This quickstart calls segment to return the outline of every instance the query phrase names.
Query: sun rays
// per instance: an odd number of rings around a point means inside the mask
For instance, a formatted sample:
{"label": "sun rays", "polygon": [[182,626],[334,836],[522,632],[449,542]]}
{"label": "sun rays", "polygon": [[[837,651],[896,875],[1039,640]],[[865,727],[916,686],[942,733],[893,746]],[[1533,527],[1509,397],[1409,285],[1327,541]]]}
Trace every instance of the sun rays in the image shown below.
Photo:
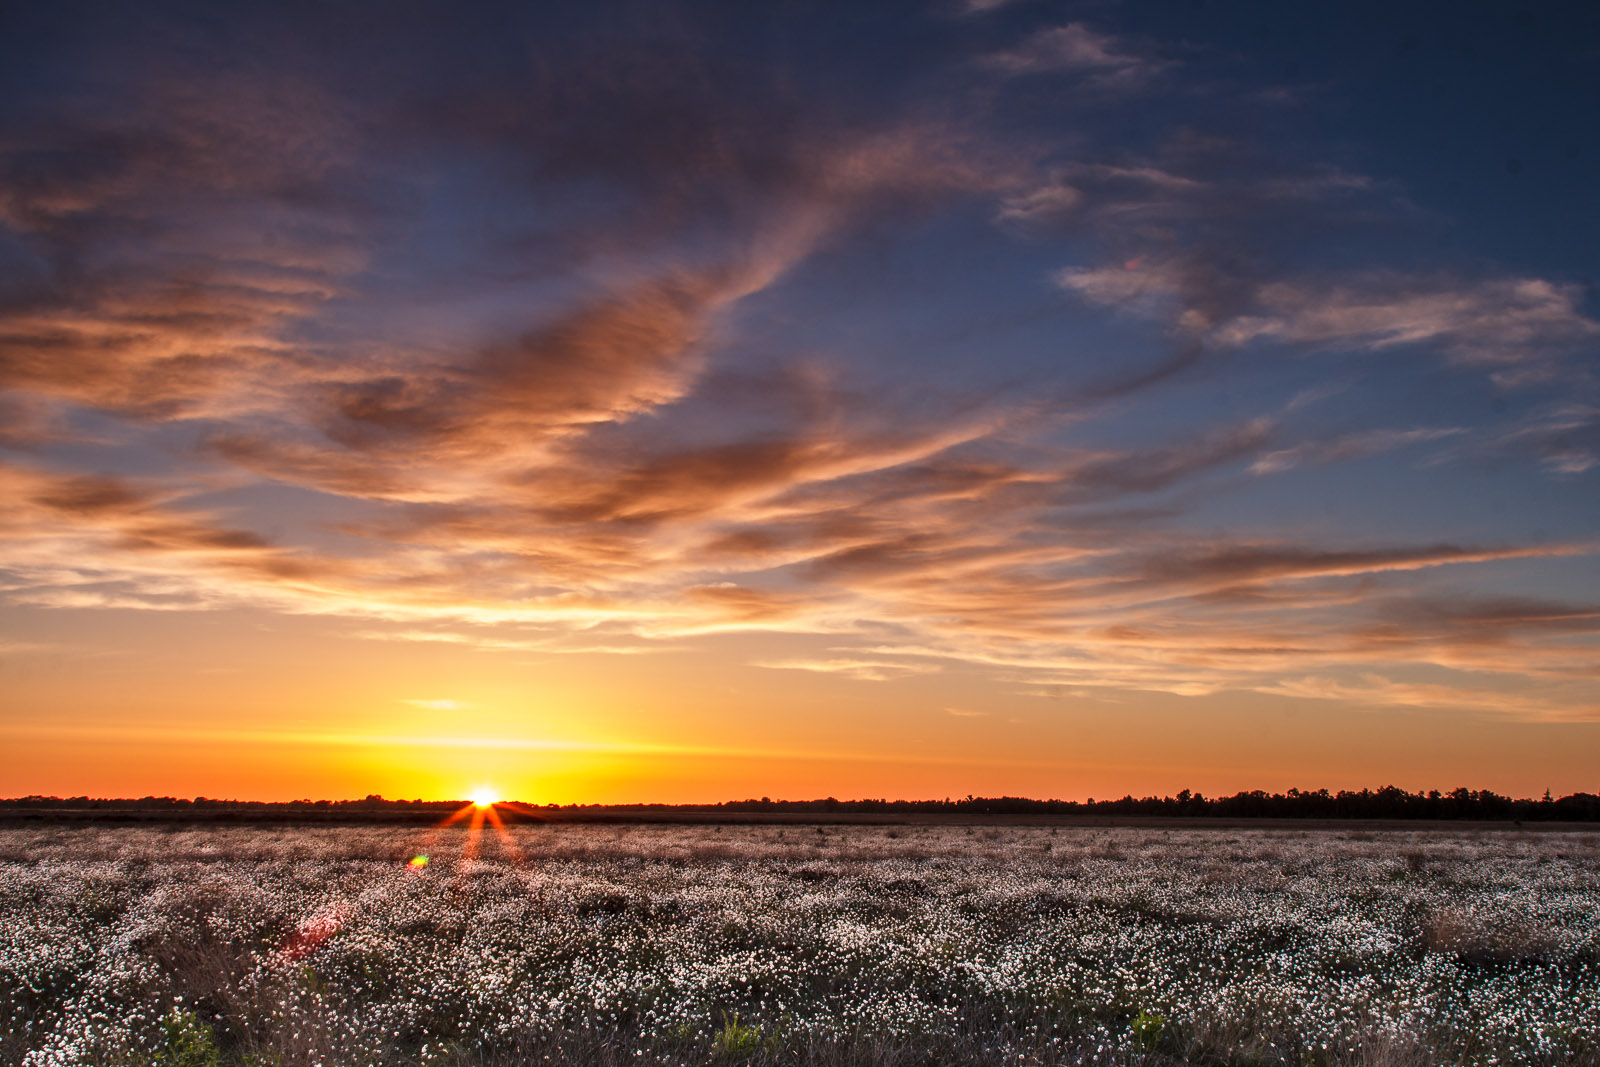
{"label": "sun rays", "polygon": [[464,824],[465,836],[462,841],[458,867],[458,877],[470,873],[480,851],[485,825],[493,830],[497,844],[505,857],[513,863],[522,863],[523,857],[508,823],[523,821],[543,821],[543,815],[525,805],[500,799],[495,791],[487,786],[473,789],[468,802],[435,825],[426,842],[426,846],[407,864],[414,870],[421,870],[431,861],[430,854],[437,853],[442,833],[449,828]]}

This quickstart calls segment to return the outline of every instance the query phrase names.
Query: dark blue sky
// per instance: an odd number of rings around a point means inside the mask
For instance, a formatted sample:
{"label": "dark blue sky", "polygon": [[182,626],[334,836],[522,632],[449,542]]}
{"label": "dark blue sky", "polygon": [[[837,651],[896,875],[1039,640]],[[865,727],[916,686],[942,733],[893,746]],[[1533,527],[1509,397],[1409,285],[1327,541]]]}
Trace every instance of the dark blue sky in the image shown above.
{"label": "dark blue sky", "polygon": [[1487,256],[1525,270],[1560,270],[1568,277],[1593,285],[1600,224],[1592,207],[1595,178],[1600,172],[1600,135],[1590,118],[1600,106],[1600,12],[1590,3],[1529,3],[1262,5],[1209,3],[1154,5],[1140,12],[1140,28],[1161,38],[1192,40],[1234,66],[1239,77],[1282,86],[1302,102],[1296,112],[1307,134],[1402,186],[1419,205],[1437,213],[1465,254]]}

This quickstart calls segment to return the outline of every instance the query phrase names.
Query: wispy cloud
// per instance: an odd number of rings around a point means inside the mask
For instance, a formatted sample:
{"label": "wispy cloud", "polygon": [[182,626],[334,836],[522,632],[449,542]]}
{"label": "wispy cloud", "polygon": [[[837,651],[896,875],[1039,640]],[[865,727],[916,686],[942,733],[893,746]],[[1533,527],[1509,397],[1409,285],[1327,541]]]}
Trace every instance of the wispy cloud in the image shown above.
{"label": "wispy cloud", "polygon": [[1462,427],[1445,427],[1402,430],[1372,430],[1340,435],[1325,440],[1305,442],[1292,447],[1268,452],[1252,464],[1251,468],[1255,473],[1268,474],[1289,470],[1306,463],[1334,463],[1383,454],[1403,447],[1455,437],[1466,432]]}
{"label": "wispy cloud", "polygon": [[925,663],[845,657],[757,661],[753,665],[769,669],[794,670],[841,675],[861,681],[879,682],[912,675],[935,672],[940,668]]}
{"label": "wispy cloud", "polygon": [[1235,278],[1232,305],[1224,313],[1199,294],[1191,272],[1200,266],[1165,260],[1134,259],[1117,266],[1063,269],[1056,277],[1062,287],[1089,301],[1171,321],[1175,328],[1209,344],[1232,347],[1268,338],[1300,345],[1369,352],[1410,345],[1429,345],[1462,362],[1495,367],[1498,379],[1508,384],[1525,383],[1555,374],[1555,366],[1600,335],[1600,324],[1581,313],[1578,288],[1528,278],[1475,281],[1374,273],[1320,284]]}
{"label": "wispy cloud", "polygon": [[1010,76],[1049,73],[1065,73],[1083,76],[1100,86],[1128,87],[1139,84],[1167,67],[1164,61],[1133,54],[1126,42],[1076,22],[1038,30],[1012,48],[988,54],[981,59],[983,65]]}
{"label": "wispy cloud", "polygon": [[1525,416],[1519,423],[1495,435],[1485,446],[1490,453],[1533,456],[1546,471],[1563,476],[1576,476],[1600,466],[1600,406],[1578,402],[1562,402]]}
{"label": "wispy cloud", "polygon": [[51,651],[56,647],[46,643],[5,639],[0,639],[0,655],[11,655],[30,654]]}
{"label": "wispy cloud", "polygon": [[1262,689],[1266,692],[1305,699],[1334,700],[1370,710],[1396,708],[1467,710],[1497,717],[1536,721],[1600,721],[1600,708],[1585,708],[1524,693],[1491,691],[1479,686],[1397,682],[1378,674],[1368,674],[1353,682],[1318,676],[1287,680]]}
{"label": "wispy cloud", "polygon": [[441,711],[455,711],[462,710],[472,707],[471,703],[452,699],[407,698],[402,702],[424,710]]}

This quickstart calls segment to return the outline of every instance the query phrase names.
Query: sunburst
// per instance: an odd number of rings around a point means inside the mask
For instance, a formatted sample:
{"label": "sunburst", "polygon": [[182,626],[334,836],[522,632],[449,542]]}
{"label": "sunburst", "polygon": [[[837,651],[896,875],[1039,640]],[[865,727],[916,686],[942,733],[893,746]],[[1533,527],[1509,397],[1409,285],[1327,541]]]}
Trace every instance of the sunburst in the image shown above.
{"label": "sunburst", "polygon": [[[521,862],[522,858],[514,838],[501,814],[502,810],[515,815],[513,821],[526,820],[543,821],[543,815],[522,805],[502,800],[494,790],[484,785],[472,790],[467,803],[437,824],[427,840],[427,847],[436,846],[439,832],[466,819],[466,836],[462,843],[460,873],[464,874],[470,871],[478,853],[483,828],[486,823],[494,830],[504,853],[514,862]],[[422,867],[413,860],[412,865],[417,868]]]}

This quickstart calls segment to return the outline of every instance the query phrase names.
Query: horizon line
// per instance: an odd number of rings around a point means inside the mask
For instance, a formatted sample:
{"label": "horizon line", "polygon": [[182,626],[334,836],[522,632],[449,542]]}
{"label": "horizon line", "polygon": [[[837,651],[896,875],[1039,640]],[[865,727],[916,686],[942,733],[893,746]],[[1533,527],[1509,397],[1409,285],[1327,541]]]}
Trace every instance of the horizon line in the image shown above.
{"label": "horizon line", "polygon": [[[1548,789],[1542,797],[1515,797],[1488,789],[1472,789],[1461,785],[1449,790],[1406,790],[1391,783],[1377,788],[1304,790],[1294,786],[1279,793],[1260,789],[1244,789],[1228,794],[1209,795],[1187,789],[1174,794],[1152,794],[1079,799],[1011,795],[951,797],[860,797],[843,799],[832,796],[808,798],[751,797],[700,802],[637,801],[622,803],[580,802],[539,802],[515,799],[499,799],[491,806],[522,807],[533,809],[624,809],[645,807],[687,810],[736,806],[830,805],[941,806],[1004,803],[1092,807],[1129,802],[1207,803],[1238,799],[1291,800],[1338,799],[1348,797],[1402,796],[1421,800],[1497,799],[1520,803],[1544,803],[1598,795],[1580,790],[1557,797]],[[143,803],[287,806],[360,805],[472,805],[471,798],[392,798],[370,793],[363,797],[272,800],[147,794],[141,797],[98,797],[82,794],[71,796],[33,794],[0,798],[0,806],[48,802],[106,804],[139,804]]]}

